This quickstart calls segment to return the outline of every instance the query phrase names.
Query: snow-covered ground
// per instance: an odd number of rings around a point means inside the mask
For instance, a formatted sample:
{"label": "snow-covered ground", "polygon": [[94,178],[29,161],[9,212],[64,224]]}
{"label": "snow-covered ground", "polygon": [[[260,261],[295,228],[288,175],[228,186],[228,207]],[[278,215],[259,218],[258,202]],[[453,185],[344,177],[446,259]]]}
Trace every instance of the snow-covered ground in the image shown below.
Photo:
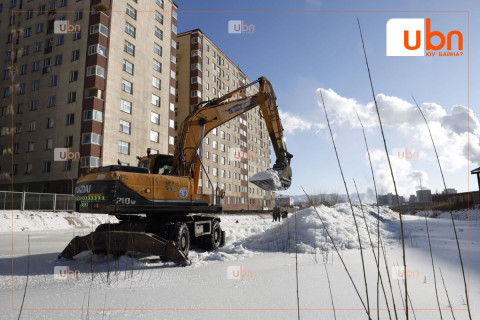
{"label": "snow-covered ground", "polygon": [[[105,222],[108,217],[65,213],[13,212],[13,233],[11,232],[12,211],[0,211],[0,267],[1,319],[17,319],[28,275],[28,283],[22,314],[22,319],[245,319],[297,319],[295,239],[295,227],[297,231],[298,253],[298,285],[301,319],[334,319],[326,271],[329,277],[337,319],[367,319],[359,299],[314,210],[310,207],[280,222],[273,222],[270,215],[221,215],[222,227],[227,232],[227,244],[214,253],[194,248],[189,255],[191,266],[177,267],[154,258],[138,260],[125,256],[113,261],[86,253],[81,254],[71,261],[57,261],[57,256],[74,235],[88,234],[97,224]],[[409,293],[417,319],[439,319],[424,217],[418,215],[404,217]],[[467,319],[465,296],[454,235],[449,216],[440,215],[440,219],[427,218],[434,254],[439,298],[444,319],[453,319],[439,272],[441,268],[456,319]],[[349,205],[339,204],[333,208],[323,207],[317,208],[337,246],[365,303],[366,299],[358,240]],[[470,287],[470,303],[474,319],[480,312],[480,290],[477,284],[480,279],[480,226],[477,222],[480,210],[470,210],[470,221],[456,220],[458,234]],[[365,210],[365,220],[359,207],[355,208],[366,264],[370,307],[376,310],[376,289],[377,273],[365,221],[370,231],[373,244],[376,252],[377,217],[376,208],[367,206]],[[381,208],[380,232],[386,247],[389,273],[391,277],[393,265],[402,265],[402,255],[398,215],[386,208]],[[404,319],[402,280],[391,279],[399,319]],[[61,280],[54,279],[55,266],[67,266],[71,272],[78,271],[76,278]],[[383,257],[381,269],[390,308],[392,303]],[[380,288],[380,319],[388,319],[384,296]],[[230,279],[234,274],[232,270],[239,271],[242,279]],[[372,310],[372,318],[376,318],[376,311]],[[12,273],[12,248],[13,252],[13,278]]]}

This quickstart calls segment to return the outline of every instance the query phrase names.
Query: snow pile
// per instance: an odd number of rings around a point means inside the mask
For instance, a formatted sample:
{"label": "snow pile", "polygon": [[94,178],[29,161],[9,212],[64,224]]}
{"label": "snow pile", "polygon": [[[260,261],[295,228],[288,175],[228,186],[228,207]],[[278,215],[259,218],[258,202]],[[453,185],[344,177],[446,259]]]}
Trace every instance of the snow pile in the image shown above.
{"label": "snow pile", "polygon": [[12,211],[4,210],[0,212],[0,232],[12,232],[12,214],[13,216],[13,231],[27,231],[50,230],[56,230],[76,228],[94,228],[100,224],[108,222],[115,222],[119,221],[115,217],[101,214],[80,214],[76,212],[52,212],[22,211],[16,210]]}
{"label": "snow pile", "polygon": [[[359,249],[358,237],[354,221],[349,204],[342,203],[331,207],[321,206],[316,208],[322,218],[328,231],[332,237],[338,249]],[[298,251],[302,253],[312,252],[316,250],[324,251],[333,250],[333,245],[324,228],[317,214],[313,208],[309,208],[298,212],[296,217],[297,223]],[[295,215],[290,215],[288,219],[281,224],[276,226],[267,232],[249,237],[245,241],[244,246],[250,250],[267,251],[295,252]],[[362,245],[364,248],[370,245],[367,230],[365,224],[366,220],[374,245],[376,245],[377,231],[377,208],[373,206],[364,206],[365,220],[363,217],[362,210],[355,205],[354,210],[361,237]],[[389,209],[381,208],[380,214],[381,218],[380,227],[381,234],[384,239],[391,237],[390,232],[388,231],[384,221],[390,222],[396,220],[398,215]]]}
{"label": "snow pile", "polygon": [[[272,222],[272,216],[268,214],[250,216],[222,215],[222,229],[226,231],[226,245],[215,252],[204,252],[196,248],[188,255],[193,265],[205,264],[209,261],[233,261],[245,258],[264,252],[280,252],[291,253],[295,252],[295,216],[291,214],[281,222]],[[359,249],[358,237],[349,204],[342,203],[332,207],[318,206],[317,210],[324,222],[338,249]],[[333,246],[324,229],[318,216],[313,208],[308,208],[297,212],[296,218],[297,222],[298,252],[303,253],[309,253],[317,251],[333,251]],[[365,221],[360,206],[353,206],[360,233],[363,248],[369,247],[370,243],[365,225],[366,220],[374,246],[376,246],[377,232],[377,207],[367,205],[363,207],[365,214]],[[396,241],[395,233],[399,232],[398,214],[386,207],[380,207],[380,229],[384,242],[390,243]]]}

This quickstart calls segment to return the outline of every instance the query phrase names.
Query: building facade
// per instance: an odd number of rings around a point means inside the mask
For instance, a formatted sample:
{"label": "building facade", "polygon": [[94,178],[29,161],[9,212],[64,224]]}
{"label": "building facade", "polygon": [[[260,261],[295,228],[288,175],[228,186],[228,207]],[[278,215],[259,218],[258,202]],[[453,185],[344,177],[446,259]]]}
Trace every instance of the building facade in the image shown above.
{"label": "building facade", "polygon": [[6,42],[3,52],[4,59],[0,89],[0,189],[11,189],[12,181],[14,190],[27,191],[70,193],[78,176],[89,168],[118,163],[136,165],[136,156],[145,154],[147,146],[151,148],[153,153],[173,153],[174,146],[176,49],[177,45],[177,6],[169,0],[141,1],[111,0],[51,0],[47,1],[7,1],[0,4],[0,38]]}
{"label": "building facade", "polygon": [[[199,191],[209,195],[217,186],[225,191],[226,195],[222,202],[225,210],[252,210],[271,209],[274,205],[274,193],[262,190],[248,181],[249,177],[258,172],[264,171],[271,166],[270,157],[270,142],[267,129],[258,107],[251,110],[220,126],[205,136],[202,158],[207,174],[202,173]],[[251,81],[219,47],[200,30],[197,29],[178,34],[177,63],[177,92],[175,108],[176,119],[175,125],[176,131],[182,122],[198,103],[219,97]],[[246,95],[252,95],[258,92],[258,86],[252,86],[247,89]],[[233,99],[242,97],[238,96]]]}

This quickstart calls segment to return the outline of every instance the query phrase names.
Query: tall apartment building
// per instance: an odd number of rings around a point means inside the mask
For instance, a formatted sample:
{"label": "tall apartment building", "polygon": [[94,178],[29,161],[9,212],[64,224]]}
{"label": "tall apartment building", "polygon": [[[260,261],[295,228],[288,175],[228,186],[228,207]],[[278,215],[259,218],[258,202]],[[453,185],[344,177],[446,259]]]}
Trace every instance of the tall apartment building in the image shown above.
{"label": "tall apartment building", "polygon": [[2,77],[0,81],[0,189],[9,189],[13,178],[14,190],[70,193],[77,177],[89,168],[121,162],[136,165],[136,156],[145,154],[147,146],[151,148],[153,153],[173,153],[175,132],[174,122],[177,22],[177,5],[169,0],[142,1],[132,0],[53,0],[46,1],[13,0],[0,2],[0,40],[5,45],[2,49]]}
{"label": "tall apartment building", "polygon": [[[263,190],[248,181],[249,176],[271,167],[270,154],[270,142],[267,129],[258,106],[240,116],[222,125],[208,134],[205,138],[202,159],[210,180],[202,173],[200,191],[209,195],[217,186],[225,190],[226,196],[222,203],[225,210],[258,210],[266,207],[271,209],[274,205],[274,194]],[[176,118],[175,126],[177,130],[182,122],[199,102],[219,97],[251,81],[219,48],[201,30],[197,29],[178,34],[177,61],[177,92],[175,108]],[[247,95],[258,93],[258,87],[252,86],[247,89]]]}

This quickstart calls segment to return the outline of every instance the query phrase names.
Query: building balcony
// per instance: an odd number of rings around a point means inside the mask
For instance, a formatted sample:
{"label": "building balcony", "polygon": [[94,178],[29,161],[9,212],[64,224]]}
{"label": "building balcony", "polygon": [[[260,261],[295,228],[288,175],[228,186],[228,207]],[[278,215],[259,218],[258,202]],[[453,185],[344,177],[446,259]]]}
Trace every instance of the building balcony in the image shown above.
{"label": "building balcony", "polygon": [[107,11],[111,9],[111,1],[109,0],[93,0],[91,1],[92,5],[92,9],[98,11]]}

